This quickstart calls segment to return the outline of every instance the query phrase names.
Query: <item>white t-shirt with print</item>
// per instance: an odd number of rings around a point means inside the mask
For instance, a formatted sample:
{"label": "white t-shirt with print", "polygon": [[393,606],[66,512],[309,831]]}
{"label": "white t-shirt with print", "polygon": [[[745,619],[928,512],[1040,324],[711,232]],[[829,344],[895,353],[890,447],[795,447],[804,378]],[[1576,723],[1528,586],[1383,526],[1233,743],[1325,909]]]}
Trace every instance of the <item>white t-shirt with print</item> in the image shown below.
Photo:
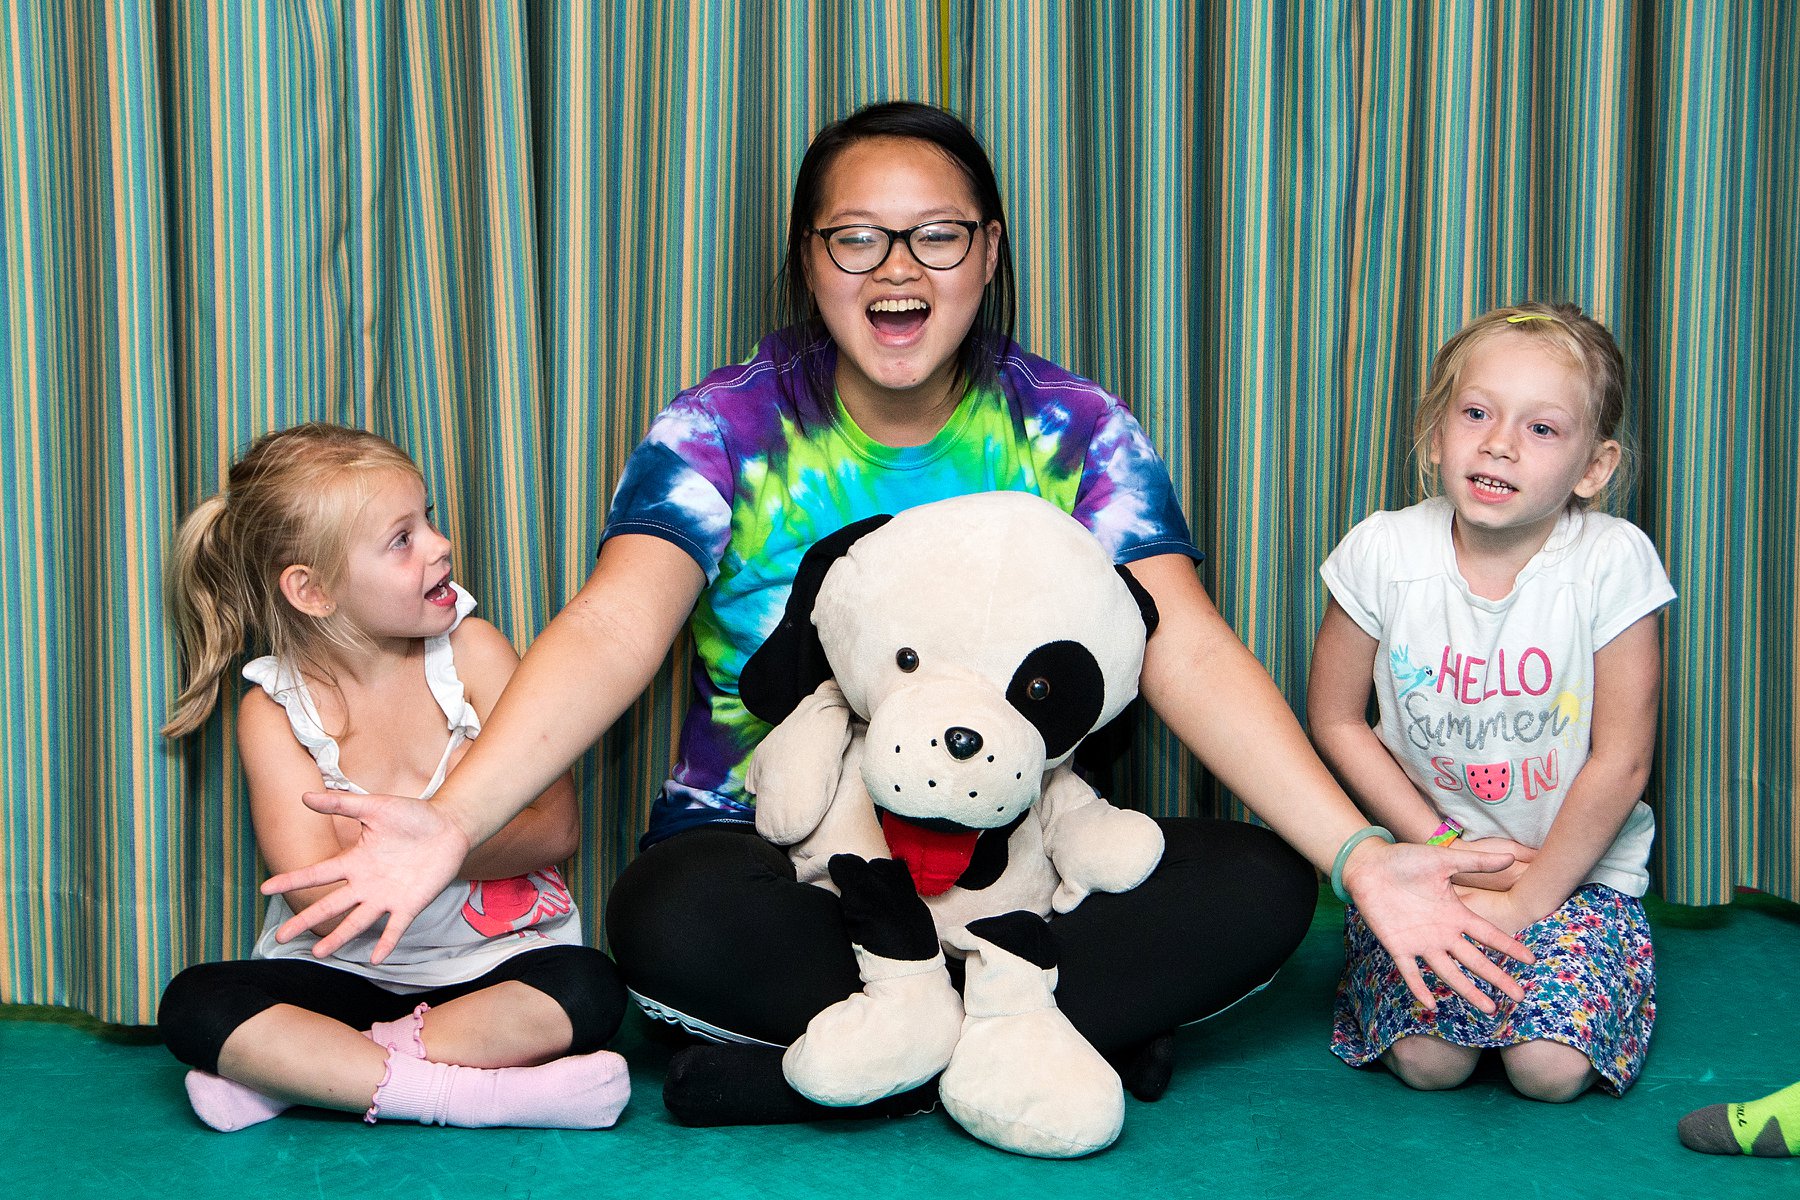
{"label": "white t-shirt with print", "polygon": [[[1381,716],[1377,735],[1422,794],[1465,828],[1467,839],[1500,835],[1533,847],[1541,847],[1557,810],[1589,755],[1595,653],[1634,622],[1674,601],[1674,592],[1651,540],[1632,523],[1599,513],[1566,511],[1543,548],[1522,568],[1509,596],[1493,601],[1472,593],[1458,570],[1451,536],[1453,507],[1440,496],[1403,510],[1373,513],[1349,532],[1319,569],[1335,601],[1378,644],[1373,681]],[[1636,897],[1648,889],[1647,861],[1654,832],[1653,814],[1640,798],[1614,841],[1586,879]]]}

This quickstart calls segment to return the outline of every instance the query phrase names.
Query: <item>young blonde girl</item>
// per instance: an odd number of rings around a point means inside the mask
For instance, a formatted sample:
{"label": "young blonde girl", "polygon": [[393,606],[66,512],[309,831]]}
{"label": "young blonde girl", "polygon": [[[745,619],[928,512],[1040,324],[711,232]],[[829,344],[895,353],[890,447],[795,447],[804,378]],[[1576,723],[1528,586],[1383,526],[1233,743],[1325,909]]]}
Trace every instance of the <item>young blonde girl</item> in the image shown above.
{"label": "young blonde girl", "polygon": [[[170,602],[188,679],[164,734],[179,738],[197,729],[214,708],[228,668],[248,640],[269,650],[242,671],[253,684],[239,706],[238,739],[259,850],[273,872],[306,864],[356,841],[357,823],[316,813],[301,803],[302,793],[327,789],[431,795],[482,725],[517,662],[510,644],[492,625],[468,615],[475,602],[451,580],[450,543],[434,528],[420,471],[398,447],[367,432],[312,423],[268,435],[232,467],[225,491],[205,501],[181,528],[169,575]],[[190,1066],[186,1088],[199,1118],[224,1132],[265,1120],[297,1103],[438,1124],[603,1127],[612,1124],[630,1093],[624,1060],[600,1049],[623,1016],[623,987],[609,958],[582,943],[580,919],[556,867],[576,846],[578,824],[572,785],[565,774],[479,849],[379,967],[369,963],[373,937],[356,938],[321,961],[311,952],[331,922],[283,945],[272,931],[331,887],[274,896],[253,960],[192,966],[168,985],[158,1023],[172,1052]]]}
{"label": "young blonde girl", "polygon": [[[1485,1016],[1435,982],[1435,1007],[1417,1002],[1353,905],[1347,917],[1347,961],[1336,1004],[1332,1050],[1353,1065],[1379,1060],[1413,1088],[1452,1088],[1469,1077],[1482,1048],[1496,1048],[1513,1087],[1539,1101],[1569,1101],[1595,1083],[1618,1095],[1639,1073],[1655,1015],[1652,948],[1641,904],[1654,822],[1641,797],[1650,765],[1659,678],[1658,611],[1675,597],[1652,544],[1636,526],[1592,510],[1621,461],[1622,358],[1607,329],[1571,305],[1524,304],[1484,313],[1437,353],[1414,428],[1427,501],[1401,511],[1376,513],[1350,531],[1321,568],[1331,599],[1317,638],[1308,695],[1310,729],[1321,754],[1367,813],[1402,840],[1509,852],[1515,861],[1506,871],[1457,877],[1467,905],[1529,946],[1537,963],[1501,962],[1526,993]],[[1377,728],[1365,718],[1371,689],[1380,705]]]}

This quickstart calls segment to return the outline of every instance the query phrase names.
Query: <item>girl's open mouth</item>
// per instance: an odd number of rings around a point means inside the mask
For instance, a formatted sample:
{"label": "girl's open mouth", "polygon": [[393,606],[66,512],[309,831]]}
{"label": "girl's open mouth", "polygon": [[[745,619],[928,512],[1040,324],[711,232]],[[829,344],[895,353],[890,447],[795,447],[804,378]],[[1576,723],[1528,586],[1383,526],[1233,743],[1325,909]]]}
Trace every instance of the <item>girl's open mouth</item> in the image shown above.
{"label": "girl's open mouth", "polygon": [[1477,494],[1484,497],[1498,499],[1515,493],[1518,489],[1506,482],[1482,475],[1470,476],[1470,482]]}
{"label": "girl's open mouth", "polygon": [[904,341],[916,335],[930,316],[930,305],[923,300],[916,298],[878,299],[867,308],[867,316],[877,335],[884,340]]}
{"label": "girl's open mouth", "polygon": [[455,599],[448,575],[443,580],[426,592],[424,598],[430,603],[441,606],[447,606],[455,603]]}

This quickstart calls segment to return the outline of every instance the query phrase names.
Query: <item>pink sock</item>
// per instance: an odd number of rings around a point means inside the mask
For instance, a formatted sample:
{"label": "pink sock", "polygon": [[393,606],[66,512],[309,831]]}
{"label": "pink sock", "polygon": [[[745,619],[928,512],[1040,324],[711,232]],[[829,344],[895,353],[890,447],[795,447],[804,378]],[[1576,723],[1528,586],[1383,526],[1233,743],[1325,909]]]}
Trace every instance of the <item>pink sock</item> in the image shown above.
{"label": "pink sock", "polygon": [[193,1111],[205,1124],[220,1132],[233,1132],[273,1118],[291,1107],[290,1103],[268,1096],[245,1085],[226,1078],[195,1069],[188,1072],[185,1084]]}
{"label": "pink sock", "polygon": [[391,1051],[398,1051],[414,1058],[423,1059],[427,1057],[422,1038],[423,1017],[431,1006],[421,1003],[407,1015],[393,1021],[375,1022],[365,1035],[377,1044]]}
{"label": "pink sock", "polygon": [[[267,1095],[238,1082],[198,1070],[190,1070],[185,1081],[192,1108],[204,1123],[221,1132],[232,1132],[269,1120],[292,1107],[290,1103]],[[374,1023],[364,1036],[391,1051],[422,1060],[425,1053],[422,1041],[423,1016],[430,1006],[421,1003],[411,1013],[394,1021]]]}
{"label": "pink sock", "polygon": [[564,1058],[539,1066],[490,1069],[463,1067],[409,1058],[399,1053],[390,1053],[386,1077],[376,1091],[365,1120],[382,1117],[465,1127],[512,1126],[583,1129],[611,1127],[629,1099],[630,1085],[625,1060],[613,1052],[602,1051]]}

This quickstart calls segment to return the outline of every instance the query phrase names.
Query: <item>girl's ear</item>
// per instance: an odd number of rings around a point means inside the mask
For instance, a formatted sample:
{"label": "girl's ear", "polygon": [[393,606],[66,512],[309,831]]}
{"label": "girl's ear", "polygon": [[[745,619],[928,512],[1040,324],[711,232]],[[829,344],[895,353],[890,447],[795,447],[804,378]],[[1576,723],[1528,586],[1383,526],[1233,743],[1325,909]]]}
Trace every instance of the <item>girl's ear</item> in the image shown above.
{"label": "girl's ear", "polygon": [[1003,229],[999,220],[988,221],[984,227],[987,235],[984,239],[986,243],[984,285],[991,282],[997,269],[998,257]]}
{"label": "girl's ear", "polygon": [[321,586],[308,565],[294,564],[284,568],[279,578],[279,585],[283,596],[294,609],[305,615],[320,619],[327,617],[335,610],[335,604]]}
{"label": "girl's ear", "polygon": [[1601,491],[1619,466],[1622,456],[1621,443],[1612,439],[1606,439],[1597,446],[1587,469],[1574,488],[1575,494],[1584,500],[1591,499]]}

